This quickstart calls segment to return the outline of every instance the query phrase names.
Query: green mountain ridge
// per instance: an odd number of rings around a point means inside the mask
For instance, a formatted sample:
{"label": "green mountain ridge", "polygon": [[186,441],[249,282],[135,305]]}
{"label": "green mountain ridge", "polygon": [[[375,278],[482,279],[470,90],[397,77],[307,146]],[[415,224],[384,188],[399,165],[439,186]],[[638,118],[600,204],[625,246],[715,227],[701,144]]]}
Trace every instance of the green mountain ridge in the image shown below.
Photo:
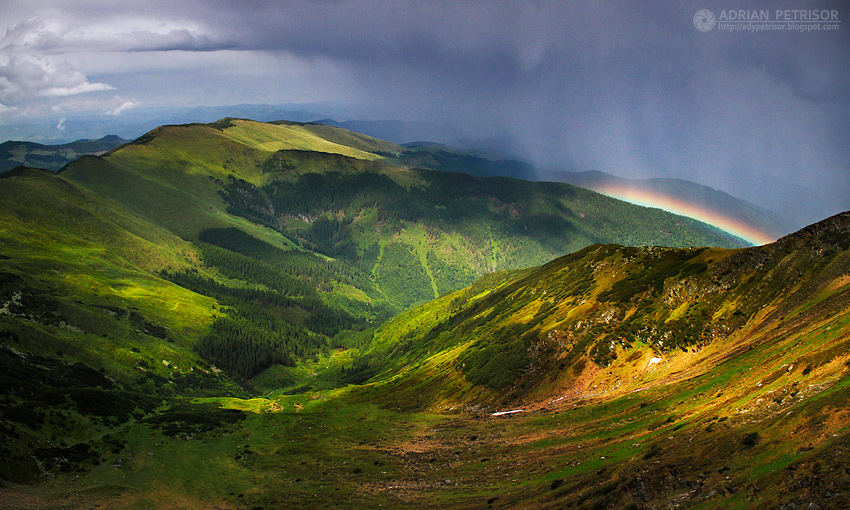
{"label": "green mountain ridge", "polygon": [[[315,122],[349,129],[398,142],[410,149],[404,157],[427,167],[438,169],[444,167],[478,176],[503,176],[535,181],[564,182],[604,193],[614,186],[634,192],[650,192],[655,196],[675,200],[743,223],[776,238],[805,226],[782,217],[782,209],[760,207],[748,201],[691,181],[672,178],[628,179],[597,171],[567,170],[531,162],[516,155],[516,149],[509,140],[468,140],[464,142],[456,132],[452,138],[465,149],[456,148],[436,142],[446,142],[446,130],[437,126],[396,121],[357,121],[337,122],[331,119],[323,119]],[[432,140],[415,142],[411,140]]]}
{"label": "green mountain ridge", "polygon": [[[507,387],[524,399],[529,391],[550,394],[543,381],[554,380],[565,384],[565,372],[582,381],[586,366],[594,371],[636,361],[625,354],[639,348],[656,357],[696,354],[702,349],[739,334],[753,334],[747,327],[756,317],[759,322],[781,322],[798,313],[802,304],[841,294],[848,270],[847,252],[850,215],[845,213],[809,227],[769,245],[739,250],[708,248],[676,249],[594,245],[536,268],[490,277],[491,285],[482,279],[476,285],[405,313],[406,324],[422,324],[410,329],[390,323],[376,332],[373,357],[379,360],[398,360],[397,351],[407,341],[414,359],[421,359],[422,354],[456,347],[470,338],[477,339],[458,357],[467,381],[498,390],[496,402],[511,403]],[[380,346],[395,350],[396,356],[388,355]],[[583,393],[590,391],[582,385],[574,390]]]}
{"label": "green mountain ridge", "polygon": [[[417,169],[403,163],[404,148],[326,126],[227,119],[208,125],[165,126],[102,156],[81,158],[58,174],[24,168],[3,175],[0,196],[0,506],[27,508],[92,507],[119,508],[446,507],[645,508],[664,506],[775,508],[781,504],[837,506],[848,493],[843,479],[847,374],[850,212],[825,220],[767,246],[750,248],[697,222],[616,201],[572,186]],[[683,247],[616,246],[611,242],[654,245],[666,239]],[[693,248],[715,240],[725,248]]]}
{"label": "green mountain ridge", "polygon": [[782,236],[802,226],[782,217],[781,213],[764,209],[745,200],[707,186],[680,179],[670,178],[626,179],[595,171],[585,172],[550,172],[545,174],[544,179],[565,182],[602,192],[611,187],[618,187],[635,192],[648,192],[704,209],[713,213],[745,224],[775,238]]}
{"label": "green mountain ridge", "polygon": [[700,223],[653,210],[638,208],[569,186],[502,179],[478,179],[452,173],[436,173],[404,166],[394,154],[401,154],[405,148],[324,125],[285,123],[264,124],[227,118],[211,125],[165,126],[100,159],[85,158],[65,169],[63,176],[140,213],[185,238],[192,238],[205,228],[223,228],[233,224],[231,213],[279,232],[308,249],[355,264],[380,284],[402,264],[413,268],[417,257],[422,267],[404,293],[385,283],[385,298],[402,307],[426,300],[468,284],[485,272],[533,265],[596,242],[619,242],[625,244],[719,245],[740,247],[741,241]]}

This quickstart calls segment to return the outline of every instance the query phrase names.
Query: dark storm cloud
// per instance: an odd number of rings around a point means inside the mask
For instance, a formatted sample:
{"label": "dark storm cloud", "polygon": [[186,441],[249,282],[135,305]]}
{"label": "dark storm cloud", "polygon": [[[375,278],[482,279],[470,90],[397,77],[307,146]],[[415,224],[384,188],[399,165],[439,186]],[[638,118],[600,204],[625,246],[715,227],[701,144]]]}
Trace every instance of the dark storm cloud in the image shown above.
{"label": "dark storm cloud", "polygon": [[[234,17],[231,2],[206,2],[205,21],[228,35],[239,47],[249,50],[286,51],[303,57],[323,57],[367,67],[416,70],[425,81],[435,69],[439,75],[451,73],[455,81],[476,82],[493,88],[522,79],[531,79],[527,86],[534,87],[541,71],[556,73],[566,65],[575,81],[591,84],[607,68],[630,79],[667,79],[672,87],[689,68],[719,63],[705,61],[713,55],[728,63],[760,68],[791,85],[799,94],[816,99],[846,91],[847,71],[842,58],[847,56],[846,33],[804,34],[800,37],[772,37],[777,34],[730,34],[725,38],[698,33],[689,21],[698,7],[620,5],[601,2],[583,6],[564,2],[463,2],[373,1],[251,2]],[[735,2],[733,8],[753,9],[764,5]]]}
{"label": "dark storm cloud", "polygon": [[[846,145],[850,135],[850,26],[833,32],[731,33],[715,29],[705,34],[695,29],[692,18],[698,10],[764,9],[764,2],[718,1],[639,4],[632,2],[425,1],[399,0],[283,1],[228,2],[199,0],[194,2],[80,3],[57,2],[42,13],[29,15],[22,2],[9,9],[20,19],[9,26],[5,41],[12,57],[0,64],[35,71],[33,64],[66,85],[32,88],[43,101],[47,90],[80,95],[114,93],[109,110],[119,112],[120,105],[192,100],[205,104],[331,100],[355,105],[364,117],[415,118],[459,125],[472,137],[505,136],[528,156],[556,167],[576,170],[597,169],[628,177],[672,176],[694,180],[781,210],[790,190],[813,188],[821,200],[781,212],[812,219],[850,206],[850,154]],[[838,10],[843,22],[850,12],[842,3],[797,4],[772,2],[768,10],[811,8]],[[23,108],[29,86],[10,79],[5,97],[13,107]],[[69,21],[57,24],[57,12]],[[75,62],[73,52],[85,54]]]}

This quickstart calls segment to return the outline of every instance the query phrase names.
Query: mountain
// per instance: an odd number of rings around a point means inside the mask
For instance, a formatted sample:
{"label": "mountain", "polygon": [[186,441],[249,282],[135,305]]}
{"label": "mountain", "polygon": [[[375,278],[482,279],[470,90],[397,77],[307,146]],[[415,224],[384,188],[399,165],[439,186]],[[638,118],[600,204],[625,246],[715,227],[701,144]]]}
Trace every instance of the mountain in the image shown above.
{"label": "mountain", "polygon": [[597,191],[612,197],[643,205],[652,206],[705,221],[757,244],[766,244],[798,228],[790,220],[783,218],[778,214],[718,190],[685,180],[669,178],[635,179],[620,178],[601,172],[590,171],[570,173],[561,172],[551,177],[560,182],[566,182]]}
{"label": "mountain", "polygon": [[742,242],[700,223],[653,210],[631,206],[572,186],[494,178],[474,178],[455,173],[427,171],[405,163],[403,147],[340,129],[316,124],[276,123],[268,124],[229,119],[214,124],[163,127],[100,159],[85,158],[68,167],[62,176],[153,220],[184,238],[194,238],[206,229],[236,227],[235,218],[276,231],[299,246],[352,264],[368,275],[384,298],[401,307],[428,300],[471,283],[475,278],[489,271],[533,265],[596,242],[619,242],[625,244],[710,245],[741,246]]}
{"label": "mountain", "polygon": [[[463,172],[479,176],[504,176],[536,181],[566,182],[640,205],[657,207],[715,225],[754,244],[764,244],[799,227],[767,210],[708,187],[678,179],[624,179],[600,172],[567,172],[543,169],[503,154],[472,149],[459,149],[431,142],[406,143],[401,162],[424,168]],[[31,142],[6,142],[0,146],[0,171],[7,171],[19,165],[56,170],[82,155],[104,153],[127,141],[111,135],[98,140],[81,140],[63,145],[45,146]],[[461,139],[461,133],[436,124],[399,121],[337,121],[326,119],[310,123],[342,128],[398,143],[416,139],[449,141]],[[238,105],[229,109],[199,108],[188,112],[196,118],[214,118],[215,112],[250,113],[253,118],[270,119],[285,112],[290,117],[310,117],[307,111],[288,110],[266,105]],[[192,118],[178,115],[172,121]],[[480,146],[484,141],[477,141],[468,147]]]}
{"label": "mountain", "polygon": [[[212,122],[223,117],[248,118],[263,121],[282,119],[304,122],[311,121],[344,128],[399,144],[407,144],[425,141],[447,144],[466,154],[476,154],[491,160],[527,160],[530,156],[514,134],[478,138],[458,127],[430,122],[403,120],[356,120],[336,121],[331,117],[353,119],[362,118],[364,111],[337,104],[311,103],[277,105],[247,104],[212,107],[134,107],[121,111],[120,115],[86,114],[39,117],[28,117],[26,123],[18,122],[8,125],[0,125],[0,140],[26,140],[55,144],[78,138],[97,138],[106,133],[115,133],[124,138],[134,138],[160,125],[199,122]],[[751,169],[744,168],[727,176],[732,180],[725,189],[734,190],[735,198],[746,202],[744,215],[737,207],[727,212],[732,220],[740,222],[751,216],[754,209],[768,212],[767,222],[758,221],[759,238],[747,238],[754,244],[762,244],[766,236],[774,239],[835,212],[817,192],[804,186],[790,184]],[[684,202],[699,209],[690,211],[671,203],[670,199],[682,201],[680,197],[657,194],[657,190],[648,202],[646,196],[636,197],[620,194],[614,198],[627,198],[637,204],[665,208],[675,205],[670,211],[679,214],[705,213],[705,209],[724,194],[712,189],[708,204]],[[532,164],[537,170],[556,174],[539,176],[534,172],[515,177],[531,180],[546,180],[574,183],[568,174],[563,181],[557,174],[583,173],[584,169],[565,164],[554,169],[548,165]],[[693,182],[694,188],[687,194],[701,197],[703,186]],[[777,233],[770,229],[776,222],[781,227]],[[702,221],[710,220],[712,216],[696,216]],[[797,207],[798,203],[808,204],[804,211]],[[629,180],[641,185],[643,180]]]}
{"label": "mountain", "polygon": [[[70,306],[67,318],[60,309],[48,323],[109,335],[95,319],[112,306],[100,297],[118,285],[131,297],[118,306],[119,329],[140,321],[157,331],[185,329],[154,295],[170,296],[188,292],[186,300],[226,307],[224,314],[186,305],[184,319],[198,325],[168,339],[189,352],[174,355],[189,359],[188,368],[201,364],[198,355],[239,379],[250,380],[272,366],[285,366],[344,345],[348,334],[367,329],[405,308],[463,287],[480,275],[495,270],[532,265],[600,240],[625,242],[740,245],[739,241],[701,224],[658,211],[630,206],[578,188],[396,167],[400,146],[328,126],[282,122],[270,124],[227,119],[208,125],[165,126],[102,156],[85,156],[66,166],[58,176],[25,168],[5,173],[3,211],[9,220],[5,229],[6,272],[11,276],[5,302],[51,303],[35,307]],[[98,340],[89,356],[101,359],[106,351]]]}
{"label": "mountain", "polygon": [[2,232],[3,314],[13,319],[9,338],[51,338],[26,346],[43,354],[43,344],[132,380],[139,367],[160,377],[193,373],[214,387],[230,386],[210,366],[245,384],[275,385],[280,369],[360,341],[358,335],[408,307],[463,287],[486,272],[532,265],[597,241],[648,243],[741,245],[740,241],[701,224],[655,210],[633,207],[578,188],[399,167],[400,146],[332,127],[284,122],[267,124],[229,118],[209,125],[164,126],[101,156],[83,156],[57,174],[22,168],[4,173],[0,211],[6,220]]}
{"label": "mountain", "polygon": [[453,171],[460,171],[480,176],[504,176],[536,181],[564,182],[593,190],[612,197],[645,206],[656,207],[712,224],[756,244],[766,244],[805,225],[796,219],[785,218],[779,211],[791,210],[783,202],[802,193],[810,195],[812,191],[800,189],[795,192],[785,189],[778,183],[771,183],[770,189],[784,189],[779,195],[764,196],[764,190],[757,185],[749,185],[748,199],[756,200],[760,206],[716,189],[683,179],[667,178],[628,179],[597,171],[565,171],[534,164],[514,155],[522,151],[509,139],[465,140],[462,132],[440,125],[421,122],[391,121],[349,121],[339,122],[328,118],[314,122],[344,128],[402,144],[412,150],[405,155],[425,167],[439,169],[444,164]]}
{"label": "mountain", "polygon": [[[363,393],[398,410],[442,412],[452,417],[405,443],[408,473],[416,472],[419,485],[405,486],[400,479],[399,501],[416,501],[431,489],[458,507],[489,503],[509,507],[657,508],[678,505],[686,507],[811,508],[841,507],[850,489],[845,477],[847,428],[841,417],[850,410],[848,390],[850,321],[850,211],[823,221],[766,246],[740,250],[635,248],[595,245],[537,268],[488,277],[473,286],[409,312],[377,330],[370,352],[354,365],[374,384]],[[437,489],[445,478],[453,482]]]}
{"label": "mountain", "polygon": [[596,171],[569,172],[540,167],[528,162],[501,155],[496,156],[486,151],[461,150],[444,145],[425,142],[404,144],[410,150],[402,156],[407,162],[429,168],[440,169],[444,167],[478,176],[492,176],[497,175],[537,181],[564,182],[596,191],[609,196],[641,205],[659,208],[706,222],[745,239],[754,244],[766,244],[800,227],[796,223],[774,212],[723,192],[691,181],[669,178],[627,179]]}
{"label": "mountain", "polygon": [[59,145],[44,145],[32,142],[24,142],[8,141],[0,144],[0,172],[4,172],[20,166],[25,166],[56,171],[72,161],[84,155],[92,155],[101,154],[113,149],[128,141],[114,135],[109,135],[99,139],[93,140],[85,139]]}
{"label": "mountain", "polygon": [[[751,248],[698,222],[617,201],[567,184],[536,183],[415,168],[405,163],[404,147],[327,126],[225,119],[211,124],[165,126],[102,156],[83,156],[58,173],[21,167],[3,174],[0,183],[0,507],[240,508],[321,507],[650,507],[691,504],[777,508],[782,503],[829,505],[846,497],[843,456],[848,316],[850,214],[838,215],[764,247]],[[653,239],[681,245],[662,249]]]}

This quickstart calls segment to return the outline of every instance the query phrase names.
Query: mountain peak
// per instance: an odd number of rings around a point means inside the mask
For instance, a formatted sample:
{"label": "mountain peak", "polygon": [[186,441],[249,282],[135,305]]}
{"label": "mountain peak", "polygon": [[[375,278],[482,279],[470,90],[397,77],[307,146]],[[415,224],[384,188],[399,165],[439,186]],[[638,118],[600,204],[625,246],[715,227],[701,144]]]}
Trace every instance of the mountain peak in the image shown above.
{"label": "mountain peak", "polygon": [[128,140],[126,140],[122,138],[117,135],[111,134],[112,135],[107,135],[97,140],[97,141],[104,142],[109,142],[124,143]]}

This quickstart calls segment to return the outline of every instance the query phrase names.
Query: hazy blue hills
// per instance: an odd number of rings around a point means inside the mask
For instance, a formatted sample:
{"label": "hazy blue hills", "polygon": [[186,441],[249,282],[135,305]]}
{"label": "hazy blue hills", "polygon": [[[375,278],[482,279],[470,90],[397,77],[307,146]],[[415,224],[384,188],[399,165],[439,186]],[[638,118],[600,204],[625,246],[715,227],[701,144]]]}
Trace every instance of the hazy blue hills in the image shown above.
{"label": "hazy blue hills", "polygon": [[19,166],[25,166],[55,171],[84,155],[101,154],[113,149],[128,141],[114,135],[109,135],[95,140],[85,139],[58,145],[43,145],[35,142],[17,141],[8,141],[0,144],[0,172],[4,172]]}

